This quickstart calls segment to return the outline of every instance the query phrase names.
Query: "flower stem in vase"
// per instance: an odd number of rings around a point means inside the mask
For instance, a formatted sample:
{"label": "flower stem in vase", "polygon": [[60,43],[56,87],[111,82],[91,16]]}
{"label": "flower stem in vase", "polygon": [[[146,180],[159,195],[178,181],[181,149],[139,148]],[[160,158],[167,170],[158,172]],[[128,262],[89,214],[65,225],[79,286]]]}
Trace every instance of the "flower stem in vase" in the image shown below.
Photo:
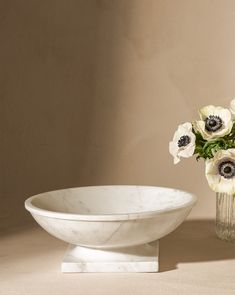
{"label": "flower stem in vase", "polygon": [[216,219],[215,228],[217,236],[221,239],[227,241],[231,242],[235,242],[235,198],[234,196],[230,194],[220,193],[216,193]]}

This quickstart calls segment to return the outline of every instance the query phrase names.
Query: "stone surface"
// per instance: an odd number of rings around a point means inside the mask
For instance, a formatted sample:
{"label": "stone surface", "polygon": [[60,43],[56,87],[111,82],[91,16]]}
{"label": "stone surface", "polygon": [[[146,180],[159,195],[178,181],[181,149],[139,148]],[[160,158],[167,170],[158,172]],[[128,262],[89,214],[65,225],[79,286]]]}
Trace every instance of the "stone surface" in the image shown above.
{"label": "stone surface", "polygon": [[156,241],[151,243],[132,247],[115,249],[105,250],[99,249],[95,249],[72,245],[69,245],[62,263],[61,268],[62,272],[158,272],[158,263],[159,243],[160,242]]}

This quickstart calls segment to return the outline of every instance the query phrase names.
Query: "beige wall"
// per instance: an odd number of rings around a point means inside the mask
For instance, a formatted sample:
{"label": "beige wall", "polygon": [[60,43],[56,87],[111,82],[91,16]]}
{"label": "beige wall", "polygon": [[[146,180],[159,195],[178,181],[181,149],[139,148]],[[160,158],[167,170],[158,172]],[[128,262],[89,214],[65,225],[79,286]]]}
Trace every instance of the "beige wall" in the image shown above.
{"label": "beige wall", "polygon": [[196,193],[199,198],[199,203],[192,213],[192,217],[214,217],[214,194],[209,189],[205,180],[203,162],[197,163],[193,158],[174,166],[168,152],[168,143],[178,123],[196,118],[198,107],[212,103],[226,106],[235,94],[235,1],[185,0],[171,1],[149,0],[47,1],[12,1],[2,0],[0,4],[0,104],[0,140],[1,154],[0,187],[1,191],[0,228],[32,221],[24,209],[23,202],[28,196],[48,190],[83,185],[106,184],[140,184],[178,187]]}

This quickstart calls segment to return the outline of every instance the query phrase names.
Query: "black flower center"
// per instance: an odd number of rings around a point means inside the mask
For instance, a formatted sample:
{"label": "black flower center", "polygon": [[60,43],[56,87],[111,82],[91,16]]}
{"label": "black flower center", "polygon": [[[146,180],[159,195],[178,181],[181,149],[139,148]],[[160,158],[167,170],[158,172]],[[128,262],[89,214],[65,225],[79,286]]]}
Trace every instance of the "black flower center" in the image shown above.
{"label": "black flower center", "polygon": [[218,167],[219,173],[219,174],[225,178],[229,179],[234,177],[235,175],[235,163],[233,161],[227,160],[229,161],[224,161],[220,163]]}
{"label": "black flower center", "polygon": [[189,136],[188,135],[184,135],[180,137],[178,141],[178,147],[183,147],[187,146],[190,142],[191,140]]}
{"label": "black flower center", "polygon": [[210,132],[214,132],[218,130],[222,127],[223,123],[221,118],[218,116],[211,115],[205,119],[205,129]]}

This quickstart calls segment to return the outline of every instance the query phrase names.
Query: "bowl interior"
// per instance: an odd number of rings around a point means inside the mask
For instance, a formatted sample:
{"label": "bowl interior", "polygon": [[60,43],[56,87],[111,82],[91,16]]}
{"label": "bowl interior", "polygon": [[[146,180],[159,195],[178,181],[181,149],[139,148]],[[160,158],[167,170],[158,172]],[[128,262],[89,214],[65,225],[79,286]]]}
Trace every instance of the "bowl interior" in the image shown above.
{"label": "bowl interior", "polygon": [[194,202],[194,197],[192,194],[178,190],[167,188],[140,186],[97,186],[95,187],[84,187],[67,189],[43,193],[35,196],[31,199],[31,203],[34,207],[45,210],[56,212],[75,214],[86,215],[125,214],[149,212],[152,211],[164,211],[186,206]]}

